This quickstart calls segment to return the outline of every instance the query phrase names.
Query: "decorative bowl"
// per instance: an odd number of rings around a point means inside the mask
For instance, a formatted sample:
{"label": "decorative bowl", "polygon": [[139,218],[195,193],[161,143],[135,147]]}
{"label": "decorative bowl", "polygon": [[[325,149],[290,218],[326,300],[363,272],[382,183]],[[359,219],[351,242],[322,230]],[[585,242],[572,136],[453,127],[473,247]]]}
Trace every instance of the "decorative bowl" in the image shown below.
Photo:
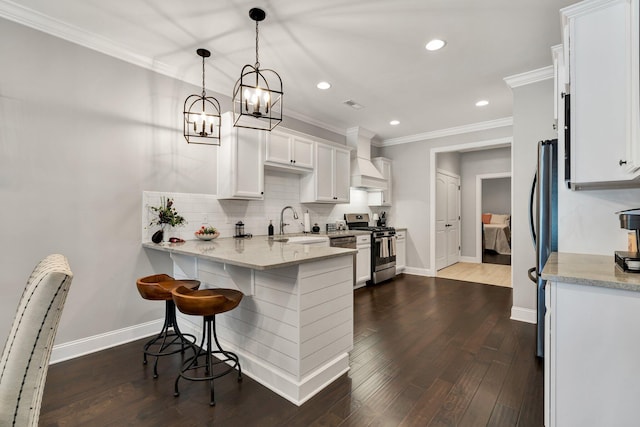
{"label": "decorative bowl", "polygon": [[211,233],[206,233],[198,234],[196,231],[195,235],[198,239],[206,241],[209,241],[218,237],[220,234],[219,232]]}

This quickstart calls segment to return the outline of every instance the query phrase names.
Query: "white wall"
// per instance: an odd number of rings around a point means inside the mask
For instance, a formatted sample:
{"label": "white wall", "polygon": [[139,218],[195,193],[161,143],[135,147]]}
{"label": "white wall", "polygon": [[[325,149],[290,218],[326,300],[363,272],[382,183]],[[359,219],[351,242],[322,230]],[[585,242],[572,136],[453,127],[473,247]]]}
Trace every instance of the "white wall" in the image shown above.
{"label": "white wall", "polygon": [[553,79],[548,79],[513,89],[514,103],[514,115],[512,155],[513,155],[512,190],[513,197],[512,228],[512,262],[513,302],[512,317],[535,322],[536,298],[536,286],[527,278],[527,270],[535,265],[535,251],[529,232],[529,215],[528,208],[531,185],[537,166],[537,141],[557,138],[553,125]]}
{"label": "white wall", "polygon": [[[68,257],[74,277],[56,340],[58,344],[81,340],[162,318],[164,305],[142,300],[135,287],[136,278],[157,272],[170,272],[173,267],[166,254],[141,249],[142,191],[212,194],[216,191],[216,147],[187,144],[182,135],[182,108],[186,95],[200,92],[198,88],[0,18],[0,55],[3,64],[0,68],[0,196],[3,206],[1,217],[3,246],[0,264],[3,274],[0,280],[0,343],[5,341],[24,285],[35,264],[47,254],[62,253]],[[344,143],[344,137],[286,117],[283,126]],[[276,215],[272,209],[250,225],[252,231],[266,233],[266,219]],[[314,207],[317,218],[327,218],[349,208]],[[276,176],[267,179],[267,191],[276,195],[279,178],[287,186],[292,178]],[[229,202],[232,220],[244,215],[242,202]],[[228,97],[217,95],[225,111],[231,105]]]}
{"label": "white wall", "polygon": [[467,152],[462,153],[460,157],[461,183],[461,256],[466,257],[481,258],[481,254],[477,254],[476,239],[478,223],[478,219],[476,211],[476,177],[480,175],[494,173],[507,172],[511,172],[511,148],[506,147],[486,150]]}

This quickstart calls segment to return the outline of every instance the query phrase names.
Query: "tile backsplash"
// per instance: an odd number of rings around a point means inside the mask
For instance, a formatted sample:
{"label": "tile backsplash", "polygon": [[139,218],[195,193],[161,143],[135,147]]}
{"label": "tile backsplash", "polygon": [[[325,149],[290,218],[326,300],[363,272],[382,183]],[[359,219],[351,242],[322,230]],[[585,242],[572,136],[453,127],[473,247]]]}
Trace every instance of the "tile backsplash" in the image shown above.
{"label": "tile backsplash", "polygon": [[148,225],[155,214],[149,206],[159,206],[162,197],[173,198],[175,210],[186,219],[187,224],[170,230],[165,237],[180,237],[184,239],[192,239],[195,231],[205,224],[216,227],[220,232],[222,237],[232,237],[235,233],[235,222],[242,221],[245,225],[245,232],[257,235],[267,235],[268,223],[272,219],[276,235],[279,231],[280,212],[286,206],[292,206],[298,213],[300,219],[294,220],[291,210],[284,212],[284,222],[290,224],[284,228],[286,233],[303,232],[303,213],[309,211],[311,224],[317,223],[324,232],[326,223],[331,223],[344,218],[344,213],[374,213],[368,205],[367,191],[351,188],[350,204],[338,204],[300,203],[299,175],[290,173],[265,170],[265,187],[264,200],[249,201],[245,200],[218,200],[217,195],[144,191],[142,203],[142,242],[148,242],[158,227]]}

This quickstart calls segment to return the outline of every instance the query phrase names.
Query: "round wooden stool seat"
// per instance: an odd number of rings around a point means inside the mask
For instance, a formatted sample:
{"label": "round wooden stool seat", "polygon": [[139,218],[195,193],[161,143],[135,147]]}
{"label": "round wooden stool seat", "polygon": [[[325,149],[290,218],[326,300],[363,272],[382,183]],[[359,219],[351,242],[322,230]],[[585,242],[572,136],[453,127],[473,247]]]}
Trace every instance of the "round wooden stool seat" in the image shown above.
{"label": "round wooden stool seat", "polygon": [[181,370],[176,379],[174,389],[174,396],[180,396],[178,385],[180,378],[191,381],[210,381],[210,405],[215,406],[214,380],[223,376],[237,369],[238,373],[237,380],[242,382],[242,372],[238,356],[234,353],[222,349],[217,337],[216,328],[216,315],[229,311],[237,307],[243,298],[242,292],[231,289],[190,289],[185,286],[177,286],[172,291],[172,296],[176,307],[183,313],[203,317],[202,340],[193,357],[185,361]]}
{"label": "round wooden stool seat", "polygon": [[186,289],[198,289],[200,285],[200,281],[196,280],[177,280],[170,276],[165,274],[158,274],[139,278],[136,282],[138,291],[143,299],[157,301],[165,301],[165,315],[163,327],[159,333],[145,344],[143,351],[143,364],[147,365],[147,356],[154,356],[155,360],[153,374],[154,379],[158,377],[157,368],[159,357],[174,354],[179,352],[184,354],[185,346],[193,349],[193,344],[196,340],[195,336],[188,334],[183,334],[180,330],[177,323],[175,307],[172,296],[172,290],[178,287],[182,287]]}
{"label": "round wooden stool seat", "polygon": [[145,277],[138,279],[136,283],[138,291],[143,298],[149,300],[172,300],[172,290],[178,287],[183,286],[189,289],[198,289],[200,285],[200,281],[196,280],[177,280],[165,274],[159,274]]}
{"label": "round wooden stool seat", "polygon": [[210,316],[222,313],[233,309],[237,307],[242,299],[243,293],[239,291],[231,289],[204,289],[198,290],[190,289],[185,286],[176,286],[172,292],[174,301],[179,310],[184,313],[189,315]]}

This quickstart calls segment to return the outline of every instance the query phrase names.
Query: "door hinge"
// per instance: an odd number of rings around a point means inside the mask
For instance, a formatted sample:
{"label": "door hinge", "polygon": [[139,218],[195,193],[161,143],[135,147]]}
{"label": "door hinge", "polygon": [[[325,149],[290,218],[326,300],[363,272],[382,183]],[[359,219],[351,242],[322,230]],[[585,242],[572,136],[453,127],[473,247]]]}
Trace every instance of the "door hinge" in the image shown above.
{"label": "door hinge", "polygon": [[459,184],[458,188],[459,192],[461,190],[461,186]]}

